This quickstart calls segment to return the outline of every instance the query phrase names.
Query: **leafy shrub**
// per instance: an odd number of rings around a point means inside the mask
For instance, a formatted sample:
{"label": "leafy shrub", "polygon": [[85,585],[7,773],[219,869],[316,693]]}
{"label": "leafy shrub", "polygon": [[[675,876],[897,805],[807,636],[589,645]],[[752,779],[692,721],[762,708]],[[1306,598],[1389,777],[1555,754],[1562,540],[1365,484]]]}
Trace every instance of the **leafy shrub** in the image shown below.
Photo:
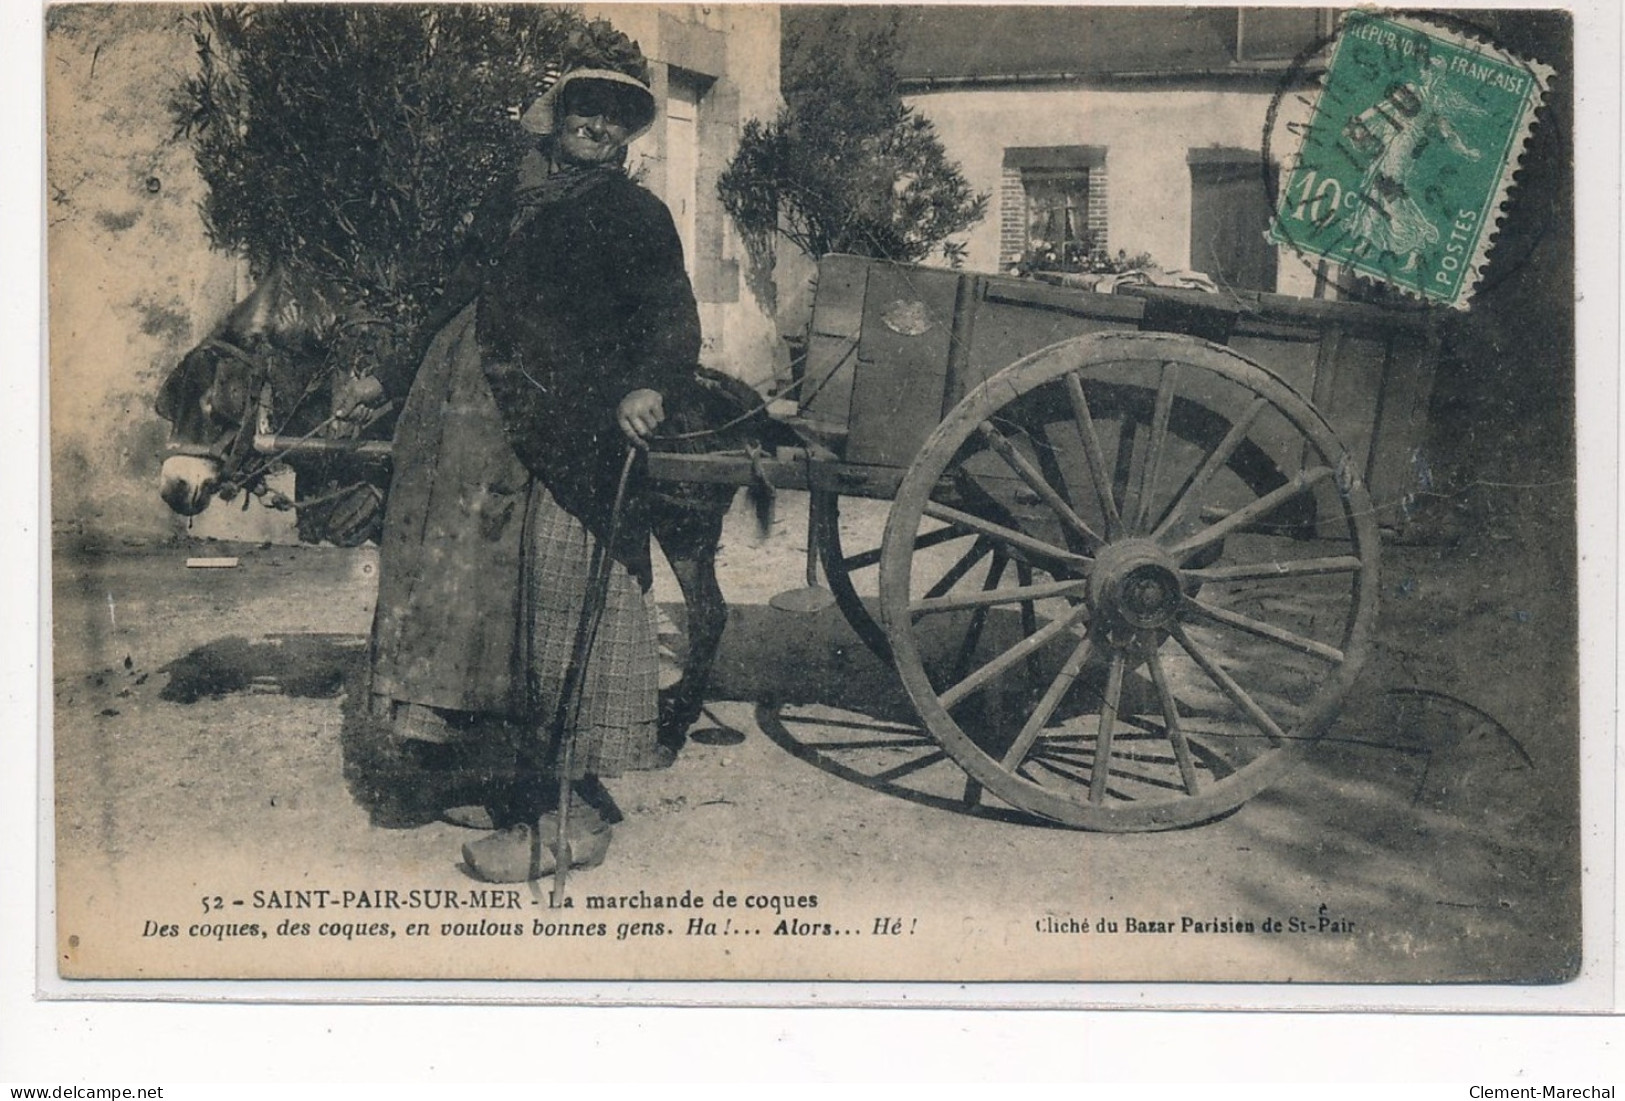
{"label": "leafy shrub", "polygon": [[812,257],[841,252],[905,261],[923,260],[940,246],[952,262],[963,252],[943,242],[983,218],[989,196],[975,193],[945,152],[932,123],[901,102],[896,66],[899,49],[895,12],[838,8],[796,16],[786,10],[782,78],[785,106],[771,122],[748,121],[738,151],[719,181],[721,199],[754,254],[767,254],[774,234],[782,235]]}
{"label": "leafy shrub", "polygon": [[527,137],[514,120],[563,68],[625,40],[604,23],[588,24],[572,12],[531,6],[409,5],[214,5],[194,17],[198,68],[173,103],[178,126],[190,137],[208,194],[202,213],[213,246],[244,255],[257,276],[279,261],[298,276],[317,276],[350,307],[401,327],[413,328],[440,294],[475,212],[492,188],[511,174],[525,150]]}

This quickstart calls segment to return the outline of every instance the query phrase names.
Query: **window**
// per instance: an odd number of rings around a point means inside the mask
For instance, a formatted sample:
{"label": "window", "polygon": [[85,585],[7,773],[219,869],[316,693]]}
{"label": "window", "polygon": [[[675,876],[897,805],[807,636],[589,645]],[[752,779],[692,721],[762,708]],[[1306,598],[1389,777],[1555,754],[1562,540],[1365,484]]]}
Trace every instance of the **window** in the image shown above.
{"label": "window", "polygon": [[1049,270],[1080,270],[1097,246],[1088,220],[1089,171],[1073,172],[1062,170],[1031,170],[1023,174],[1026,216],[1025,254]]}
{"label": "window", "polygon": [[1063,147],[1011,148],[1005,151],[1001,219],[1002,267],[1021,271],[1084,271],[1105,252],[1107,236],[1105,194],[1105,153],[1100,147],[1071,146]]}
{"label": "window", "polygon": [[1259,152],[1227,148],[1190,149],[1188,157],[1192,189],[1190,267],[1206,274],[1222,287],[1273,292],[1276,286],[1277,250],[1265,238],[1271,214],[1263,189],[1261,158]]}

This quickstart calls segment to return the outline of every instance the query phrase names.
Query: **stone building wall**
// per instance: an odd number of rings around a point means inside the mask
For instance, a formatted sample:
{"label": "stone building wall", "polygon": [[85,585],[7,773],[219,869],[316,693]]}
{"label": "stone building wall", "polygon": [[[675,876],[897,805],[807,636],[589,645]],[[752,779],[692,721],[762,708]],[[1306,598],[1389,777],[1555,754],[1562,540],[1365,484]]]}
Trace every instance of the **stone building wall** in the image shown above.
{"label": "stone building wall", "polygon": [[[1191,264],[1191,176],[1188,159],[1191,150],[1218,147],[1261,151],[1261,120],[1265,118],[1274,91],[1268,88],[1135,86],[1120,84],[1108,86],[985,87],[918,92],[906,98],[908,103],[933,122],[950,158],[957,161],[973,189],[991,193],[989,216],[965,234],[968,269],[1000,271],[1011,226],[1020,227],[1021,179],[1004,164],[1007,148],[1086,147],[1104,150],[1100,176],[1110,184],[1096,190],[1093,168],[1089,201],[1092,211],[1104,210],[1110,252],[1147,253],[1164,268],[1184,268]],[[1278,290],[1290,294],[1311,294],[1314,273],[1305,265],[1283,257]],[[1289,98],[1279,127],[1290,125],[1301,105]],[[1266,201],[1260,185],[1259,203]]]}
{"label": "stone building wall", "polygon": [[[186,140],[178,135],[167,106],[196,62],[185,5],[109,4],[58,6],[48,12],[45,52],[47,152],[46,185],[51,526],[59,537],[105,542],[157,542],[186,534],[235,539],[293,541],[291,515],[216,503],[190,523],[170,513],[155,494],[168,426],[152,411],[158,386],[170,369],[249,288],[236,260],[209,248],[198,209],[205,195]],[[598,5],[587,13],[605,16],[640,42],[655,64],[658,95],[674,73],[702,90],[695,155],[694,272],[710,365],[756,382],[781,369],[771,290],[763,299],[741,275],[742,251],[715,195],[715,178],[731,155],[744,119],[772,116],[778,105],[778,9],[767,5],[671,6]],[[633,148],[634,167],[655,193],[670,196],[663,145],[668,118]]]}

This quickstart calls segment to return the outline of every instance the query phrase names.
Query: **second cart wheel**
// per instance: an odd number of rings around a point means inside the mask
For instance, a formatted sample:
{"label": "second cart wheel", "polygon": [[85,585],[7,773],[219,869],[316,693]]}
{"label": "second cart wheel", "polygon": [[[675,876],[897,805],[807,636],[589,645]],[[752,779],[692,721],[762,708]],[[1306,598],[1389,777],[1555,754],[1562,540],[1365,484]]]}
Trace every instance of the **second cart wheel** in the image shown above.
{"label": "second cart wheel", "polygon": [[1109,831],[1155,830],[1197,823],[1225,814],[1272,781],[1329,722],[1363,662],[1374,625],[1378,539],[1369,497],[1345,450],[1321,416],[1280,378],[1230,350],[1174,334],[1105,333],[1077,338],[1026,357],[967,395],[929,438],[898,490],[880,553],[880,611],[896,667],[926,728],[970,777],[969,796],[985,791],[1018,808],[1065,824]]}
{"label": "second cart wheel", "polygon": [[843,527],[840,498],[834,493],[816,493],[810,505],[814,513],[813,532],[827,584],[844,618],[867,647],[885,662],[890,663],[890,647],[883,629],[858,589],[872,587],[878,577],[880,550],[878,539],[851,539]]}
{"label": "second cart wheel", "polygon": [[[881,554],[880,536],[858,531],[854,539],[853,526],[844,520],[839,496],[824,493],[816,505],[815,536],[828,587],[845,619],[868,649],[888,665],[891,661],[891,648],[884,628],[860,590],[869,591],[877,587]],[[966,554],[980,557],[981,547],[962,546],[959,556],[941,562],[938,578],[928,583],[927,591],[938,585],[945,591],[958,583],[963,566],[960,561]],[[945,524],[917,534],[915,547],[921,551],[940,544],[952,544],[963,540],[964,532]]]}
{"label": "second cart wheel", "polygon": [[[877,590],[882,537],[861,518],[842,515],[842,498],[832,493],[823,493],[813,504],[815,514],[814,533],[827,584],[847,622],[867,647],[886,664],[891,663],[891,648],[885,632],[873,609],[872,599],[861,594]],[[952,543],[963,539],[963,533],[945,524],[918,534],[915,545],[923,551],[934,545]],[[941,577],[926,581],[927,589],[938,584],[950,589],[958,580],[956,559],[941,563]],[[855,506],[865,499],[846,498]],[[852,507],[847,513],[860,511]]]}

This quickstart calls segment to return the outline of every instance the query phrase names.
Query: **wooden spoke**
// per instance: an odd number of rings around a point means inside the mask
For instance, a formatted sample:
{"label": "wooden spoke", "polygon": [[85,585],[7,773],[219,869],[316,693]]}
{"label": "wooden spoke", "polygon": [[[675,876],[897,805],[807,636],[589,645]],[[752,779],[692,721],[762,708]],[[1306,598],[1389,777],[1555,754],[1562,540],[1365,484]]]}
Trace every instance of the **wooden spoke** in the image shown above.
{"label": "wooden spoke", "polygon": [[[876,548],[843,558],[842,564],[849,572],[871,567],[879,563],[881,552],[880,547]],[[945,528],[940,530],[954,532],[956,536],[963,536],[963,533],[951,528]]]}
{"label": "wooden spoke", "polygon": [[980,434],[1013,471],[1051,508],[1072,531],[1081,536],[1092,546],[1099,546],[1105,540],[1090,527],[1061,496],[1037,468],[1018,450],[1014,444],[989,421],[984,421],[979,428]]}
{"label": "wooden spoke", "polygon": [[[1063,466],[1061,453],[1051,435],[1052,423],[1030,428],[1023,425],[1022,431],[1032,446],[1032,456],[1036,461],[1039,474],[1052,487],[1078,512],[1080,502],[1074,498],[1081,487],[1074,486],[1074,479]],[[1069,548],[1091,554],[1094,548],[1082,537],[1066,527],[1064,534]]]}
{"label": "wooden spoke", "polygon": [[1357,572],[1364,568],[1360,558],[1346,555],[1198,568],[1183,571],[1184,576],[1207,583],[1217,582],[1258,581]]}
{"label": "wooden spoke", "polygon": [[[1022,601],[1020,612],[1023,636],[1031,636],[1037,630],[1036,612],[1033,599],[1029,598]],[[1034,588],[1032,569],[1028,562],[1017,560],[1016,565],[1019,586],[1029,589]]]}
{"label": "wooden spoke", "polygon": [[[1379,534],[1369,494],[1357,478],[1337,480],[1350,461],[1343,443],[1307,401],[1267,369],[1228,349],[1178,334],[1098,332],[1047,345],[971,390],[948,412],[899,483],[879,562],[879,605],[893,664],[930,737],[965,771],[964,807],[1005,805],[1068,825],[1116,832],[1167,829],[1207,822],[1235,808],[1298,763],[1296,747],[1324,735],[1372,647]],[[924,530],[965,541],[917,554]],[[990,548],[971,564],[958,563],[976,539]],[[954,586],[932,585],[952,563]]]}
{"label": "wooden spoke", "polygon": [[1175,363],[1164,362],[1154,404],[1148,448],[1142,467],[1140,485],[1135,502],[1134,518],[1129,525],[1130,532],[1139,533],[1145,531],[1149,521],[1151,497],[1158,480],[1168,437],[1168,426],[1174,398]]}
{"label": "wooden spoke", "polygon": [[[962,679],[975,655],[987,619],[988,607],[983,605],[974,611],[952,666],[952,677],[956,680]],[[984,582],[984,592],[996,589],[1010,560],[1001,552],[995,551],[994,557]]]}
{"label": "wooden spoke", "polygon": [[1170,688],[1158,653],[1154,650],[1149,654],[1148,667],[1158,695],[1166,725],[1166,734],[1174,753],[1186,793],[1193,796],[1199,793],[1199,780],[1185,734],[1182,728],[1176,700]]}
{"label": "wooden spoke", "polygon": [[1089,583],[1085,580],[1067,580],[980,591],[976,593],[957,594],[926,598],[911,603],[909,609],[914,616],[956,611],[968,608],[991,606],[1021,602],[1030,606],[1033,601],[1082,594]]}
{"label": "wooden spoke", "polygon": [[1111,490],[1111,479],[1108,474],[1099,435],[1078,375],[1074,372],[1065,375],[1064,384],[1082,440],[1086,462],[1105,518],[1108,535],[1113,537],[1121,525],[1118,507]]}
{"label": "wooden spoke", "polygon": [[1192,641],[1181,625],[1175,623],[1172,628],[1173,637],[1200,668],[1247,717],[1277,745],[1286,743],[1286,736],[1279,726],[1263,709],[1227,672],[1220,667],[1199,647]]}
{"label": "wooden spoke", "polygon": [[1115,461],[1111,482],[1113,495],[1118,504],[1121,521],[1113,536],[1118,537],[1131,533],[1130,525],[1137,508],[1136,502],[1131,495],[1131,478],[1134,467],[1134,457],[1139,430],[1139,421],[1125,415],[1119,423]]}
{"label": "wooden spoke", "polygon": [[1193,598],[1186,598],[1183,603],[1186,608],[1204,618],[1268,640],[1274,641],[1304,654],[1321,658],[1340,665],[1345,658],[1342,650],[1297,634],[1291,631],[1239,613],[1207,604]]}
{"label": "wooden spoke", "polygon": [[1288,500],[1308,490],[1332,474],[1331,468],[1322,466],[1303,470],[1279,487],[1230,514],[1220,521],[1200,530],[1168,548],[1171,554],[1178,556],[1208,547],[1220,541],[1235,531],[1270,513]]}
{"label": "wooden spoke", "polygon": [[1093,649],[1093,638],[1085,637],[1068,657],[1060,672],[1041,698],[1016,738],[1002,758],[1001,767],[1012,771],[1022,762],[1050,718],[1074,683]]}
{"label": "wooden spoke", "polygon": [[1089,799],[1092,804],[1098,805],[1103,802],[1109,786],[1112,745],[1117,712],[1121,699],[1123,681],[1127,658],[1121,651],[1112,658],[1104,702],[1101,709],[1095,754],[1089,785]]}
{"label": "wooden spoke", "polygon": [[1042,558],[1075,567],[1084,567],[1093,561],[1089,557],[1074,553],[1001,524],[972,515],[934,501],[927,501],[921,511],[932,517],[987,536],[1016,548],[1027,551]]}
{"label": "wooden spoke", "polygon": [[979,537],[962,557],[931,587],[927,594],[927,600],[940,598],[950,590],[984,557],[995,549],[992,544]]}
{"label": "wooden spoke", "polygon": [[[953,526],[948,526],[920,535],[915,539],[914,547],[917,551],[927,549],[952,540],[965,537],[967,533]],[[875,566],[879,562],[881,555],[880,547],[842,558],[841,563],[848,572]]]}
{"label": "wooden spoke", "polygon": [[1168,508],[1152,532],[1153,536],[1160,536],[1179,522],[1192,503],[1199,500],[1208,483],[1229,460],[1246,436],[1256,418],[1269,403],[1261,396],[1252,402]]}
{"label": "wooden spoke", "polygon": [[1079,604],[1065,614],[1047,624],[939,695],[941,706],[947,709],[984,687],[1002,673],[1030,657],[1050,641],[1084,616],[1087,611],[1086,606]]}

